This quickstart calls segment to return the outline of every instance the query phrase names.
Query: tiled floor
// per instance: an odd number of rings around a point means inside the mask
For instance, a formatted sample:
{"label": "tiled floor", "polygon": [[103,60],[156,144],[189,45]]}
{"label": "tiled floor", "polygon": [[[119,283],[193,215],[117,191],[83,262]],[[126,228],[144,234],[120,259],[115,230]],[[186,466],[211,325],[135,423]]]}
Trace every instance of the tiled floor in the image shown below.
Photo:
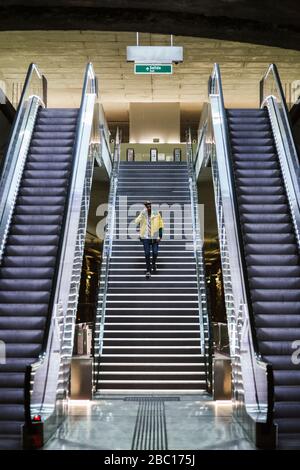
{"label": "tiled floor", "polygon": [[[138,401],[125,401],[121,398],[114,397],[83,403],[71,403],[68,417],[56,433],[46,444],[43,448],[49,450],[57,449],[64,450],[91,450],[95,449],[114,450],[130,450],[132,446],[133,435],[137,417]],[[205,397],[198,397],[184,396],[178,401],[165,401],[165,416],[167,432],[168,450],[174,450],[179,449],[183,450],[212,449],[255,449],[251,442],[247,439],[239,425],[232,419],[232,409],[230,403],[216,403]]]}

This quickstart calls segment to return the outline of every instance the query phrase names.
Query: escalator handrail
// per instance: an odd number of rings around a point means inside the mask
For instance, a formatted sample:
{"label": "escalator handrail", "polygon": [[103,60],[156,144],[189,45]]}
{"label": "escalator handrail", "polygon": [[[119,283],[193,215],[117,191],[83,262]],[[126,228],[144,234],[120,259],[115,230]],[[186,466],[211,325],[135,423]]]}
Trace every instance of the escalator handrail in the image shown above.
{"label": "escalator handrail", "polygon": [[[9,142],[5,156],[1,165],[0,190],[0,225],[1,239],[5,232],[5,228],[7,225],[6,209],[8,192],[11,187],[12,181],[8,181],[8,175],[11,171],[11,166],[13,163],[15,154],[15,144],[18,137],[22,120],[27,102],[34,95],[30,95],[30,88],[34,77],[37,76],[41,82],[42,88],[42,97],[38,97],[43,106],[47,100],[47,80],[40,72],[36,64],[31,63],[28,68],[19,103],[15,115],[9,137]],[[12,172],[12,178],[14,175]]]}
{"label": "escalator handrail", "polygon": [[259,87],[260,101],[260,107],[263,107],[266,100],[269,95],[265,96],[265,87],[267,80],[271,75],[273,79],[276,87],[276,94],[271,93],[282,106],[283,115],[285,123],[285,128],[289,142],[289,143],[296,158],[294,164],[299,167],[299,158],[296,146],[295,145],[295,140],[293,134],[293,130],[291,119],[281,81],[279,73],[276,64],[272,63],[269,66],[266,72],[260,81]]}
{"label": "escalator handrail", "polygon": [[239,261],[242,277],[241,281],[244,299],[242,299],[248,310],[248,315],[253,349],[256,363],[259,367],[263,367],[266,371],[268,388],[267,393],[268,398],[267,423],[272,425],[273,421],[274,395],[273,378],[273,370],[271,365],[262,359],[258,344],[258,340],[256,331],[249,284],[247,270],[243,239],[241,228],[237,197],[236,193],[232,163],[230,158],[231,150],[227,117],[225,109],[220,69],[218,64],[215,64],[213,71],[208,83],[209,89],[209,95],[219,95],[220,108],[223,131],[225,134],[225,145],[227,149],[226,156],[227,162],[227,166],[229,170],[229,182],[231,189],[231,195],[233,202],[233,208],[236,222],[237,236],[237,251],[239,255]]}
{"label": "escalator handrail", "polygon": [[[80,156],[80,151],[81,140],[85,126],[85,122],[84,115],[88,93],[98,95],[97,80],[94,71],[92,63],[88,63],[85,72],[81,100],[76,129],[76,135],[74,143],[71,176],[71,180],[68,185],[66,200],[66,206],[64,212],[61,228],[61,235],[57,252],[57,260],[61,259],[63,255],[64,239],[67,226],[67,222],[71,204],[71,193],[74,181],[76,177],[74,169],[77,167]],[[43,363],[47,353],[49,342],[49,333],[50,333],[55,300],[61,281],[59,278],[60,272],[60,263],[57,262],[56,264],[51,293],[49,302],[49,306],[41,350],[38,360],[27,367],[25,385],[25,411],[26,425],[31,426],[30,393],[32,372],[36,371]]]}
{"label": "escalator handrail", "polygon": [[[11,147],[14,141],[22,115],[24,110],[24,106],[29,96],[30,87],[34,76],[37,76],[40,81],[41,79],[42,89],[42,96],[39,97],[46,107],[47,99],[47,81],[45,77],[39,70],[35,63],[31,63],[28,68],[27,71],[19,102],[16,110],[9,138],[10,143],[7,150],[3,167],[3,171],[7,163],[6,161],[11,152]],[[2,173],[1,177],[2,179],[3,173]]]}
{"label": "escalator handrail", "polygon": [[[97,94],[97,83],[95,74],[91,63],[89,63],[86,68],[82,92],[81,101],[76,129],[76,135],[74,143],[71,176],[72,180],[74,177],[74,169],[76,166],[76,155],[78,155],[78,150],[84,125],[84,112],[87,93]],[[44,336],[40,355],[43,359],[47,349],[48,339],[53,308],[55,295],[58,282],[59,267],[59,263],[56,263],[56,265],[49,305],[49,309],[47,317]],[[67,191],[66,200],[66,206],[64,212],[61,228],[61,235],[57,253],[57,260],[61,258],[62,254],[63,242],[66,226],[70,203],[70,196],[72,187],[72,183],[70,180]]]}

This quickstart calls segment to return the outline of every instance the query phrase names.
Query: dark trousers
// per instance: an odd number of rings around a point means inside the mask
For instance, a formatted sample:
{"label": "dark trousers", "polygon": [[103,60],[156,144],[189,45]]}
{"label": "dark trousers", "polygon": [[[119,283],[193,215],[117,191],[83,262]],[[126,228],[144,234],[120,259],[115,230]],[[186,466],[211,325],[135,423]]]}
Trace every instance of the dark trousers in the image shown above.
{"label": "dark trousers", "polygon": [[145,256],[146,264],[146,270],[149,271],[151,270],[151,248],[152,250],[152,264],[154,265],[156,262],[158,254],[158,250],[159,244],[156,240],[148,239],[141,239],[142,243],[143,243]]}

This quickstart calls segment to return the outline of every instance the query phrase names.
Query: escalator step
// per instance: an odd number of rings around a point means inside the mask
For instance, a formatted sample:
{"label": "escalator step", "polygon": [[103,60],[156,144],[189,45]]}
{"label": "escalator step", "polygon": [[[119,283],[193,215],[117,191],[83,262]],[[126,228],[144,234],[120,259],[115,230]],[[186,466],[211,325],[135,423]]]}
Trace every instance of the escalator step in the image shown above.
{"label": "escalator step", "polygon": [[50,279],[53,277],[54,271],[53,267],[35,267],[37,268],[29,267],[0,267],[0,278],[21,279]]}

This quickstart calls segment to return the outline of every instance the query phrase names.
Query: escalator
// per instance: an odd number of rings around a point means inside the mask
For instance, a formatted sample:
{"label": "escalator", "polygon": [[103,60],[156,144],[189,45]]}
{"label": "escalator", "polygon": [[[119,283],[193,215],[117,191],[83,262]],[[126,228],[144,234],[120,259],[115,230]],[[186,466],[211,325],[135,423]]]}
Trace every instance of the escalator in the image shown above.
{"label": "escalator", "polygon": [[[41,429],[34,428],[34,420],[46,430],[44,410],[48,407],[55,413],[61,358],[55,358],[57,345],[54,339],[56,327],[58,305],[62,306],[62,298],[57,299],[57,292],[63,287],[69,296],[71,283],[64,274],[66,259],[66,242],[72,247],[72,238],[67,237],[70,229],[77,233],[80,228],[80,206],[76,208],[73,202],[75,195],[81,202],[87,181],[86,169],[89,161],[89,147],[94,105],[87,109],[87,87],[91,66],[87,69],[82,103],[80,109],[46,109],[38,96],[24,99],[31,79],[37,69],[31,66],[29,70],[17,116],[11,144],[8,150],[1,182],[2,234],[2,252],[0,271],[0,339],[6,353],[0,364],[0,449],[17,449],[33,445],[29,438]],[[24,118],[27,112],[31,113],[25,127],[29,135],[27,143],[22,143],[16,150],[16,144],[26,134],[21,134]],[[79,156],[83,161],[83,172],[80,185],[77,177]],[[37,400],[35,390],[30,388],[32,383],[40,391]],[[46,376],[37,374],[42,368],[47,369]],[[15,196],[14,200],[10,199],[10,192],[13,186]],[[82,124],[87,112],[89,125]],[[69,265],[73,266],[74,260],[68,258]],[[95,100],[95,92],[91,91],[92,99]],[[10,203],[10,215],[6,208]],[[35,367],[37,380],[33,373]],[[77,255],[82,258],[82,251]],[[83,146],[84,136],[87,140]],[[73,241],[74,254],[76,249]],[[62,325],[67,325],[64,319]]]}
{"label": "escalator", "polygon": [[[261,100],[261,107],[257,109],[224,109],[220,72],[216,65],[210,81],[213,132],[211,158],[218,216],[225,295],[227,295],[227,315],[230,328],[234,391],[239,406],[243,401],[243,411],[238,413],[238,418],[245,427],[245,414],[249,418],[256,444],[261,448],[271,447],[300,449],[300,366],[294,355],[300,336],[300,301],[299,210],[298,160],[286,113],[286,108],[279,77],[276,67],[272,65],[265,77],[263,85],[264,95]],[[268,89],[268,81],[272,76],[272,84]],[[228,302],[229,296],[234,301]]]}
{"label": "escalator", "polygon": [[35,361],[41,351],[50,304],[52,287],[59,259],[57,255],[63,228],[62,224],[64,216],[69,181],[72,168],[73,150],[79,109],[39,109],[25,165],[0,268],[0,339],[6,343],[6,365],[1,367],[0,413],[0,435],[12,435],[12,439],[20,440],[20,427],[25,422],[24,393],[25,371],[27,364]]}

